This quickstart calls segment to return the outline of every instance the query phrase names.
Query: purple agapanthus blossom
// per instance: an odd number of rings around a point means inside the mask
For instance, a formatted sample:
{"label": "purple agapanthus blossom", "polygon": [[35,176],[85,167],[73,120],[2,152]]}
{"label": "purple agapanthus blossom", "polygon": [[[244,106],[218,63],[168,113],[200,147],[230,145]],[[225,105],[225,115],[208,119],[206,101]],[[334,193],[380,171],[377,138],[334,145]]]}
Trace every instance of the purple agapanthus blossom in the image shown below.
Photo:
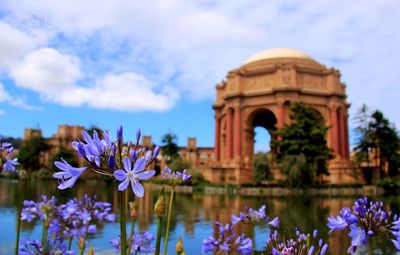
{"label": "purple agapanthus blossom", "polygon": [[271,226],[275,228],[279,227],[279,218],[277,217],[270,221],[268,216],[266,214],[266,205],[262,205],[259,209],[260,210],[255,210],[251,208],[247,208],[247,206],[244,210],[244,212],[240,212],[239,216],[233,215],[231,216],[231,220],[233,224],[236,224],[240,222],[247,224],[251,224],[255,225],[258,224],[267,223]]}
{"label": "purple agapanthus blossom", "polygon": [[55,162],[56,166],[63,171],[53,174],[55,178],[59,179],[61,183],[58,188],[60,189],[71,188],[82,173],[87,169],[99,174],[114,178],[121,182],[118,187],[120,191],[126,190],[130,183],[136,196],[141,197],[145,194],[141,181],[147,180],[154,176],[155,170],[148,170],[149,166],[155,161],[160,149],[159,147],[155,147],[153,151],[146,148],[139,144],[141,132],[137,132],[136,143],[124,142],[123,135],[123,128],[119,127],[117,131],[117,137],[116,141],[112,142],[108,131],[101,132],[101,136],[94,130],[92,136],[86,131],[82,131],[82,139],[73,142],[72,145],[77,152],[79,157],[83,158],[85,162],[84,166],[80,168],[73,167],[63,160]]}
{"label": "purple agapanthus blossom", "polygon": [[[115,215],[112,213],[111,204],[106,202],[97,201],[96,197],[92,198],[85,194],[81,200],[73,199],[64,204],[58,205],[55,196],[49,199],[43,194],[37,202],[27,200],[23,202],[23,208],[21,214],[21,220],[30,222],[36,219],[41,219],[44,226],[48,227],[48,238],[49,242],[46,251],[55,251],[61,247],[62,241],[66,239],[71,240],[75,239],[78,241],[86,238],[90,235],[97,233],[98,228],[102,227],[104,223],[115,221]],[[40,255],[42,250],[41,242],[38,246],[36,241],[32,241],[21,247],[20,254],[37,254],[32,251],[37,250]],[[68,254],[63,251],[55,254]]]}
{"label": "purple agapanthus blossom", "polygon": [[53,219],[58,209],[56,204],[57,200],[54,196],[50,198],[46,198],[48,197],[44,195],[41,195],[39,201],[37,202],[26,200],[23,203],[23,207],[21,213],[21,220],[25,221],[30,222],[36,219],[40,219],[50,221]]}
{"label": "purple agapanthus blossom", "polygon": [[59,180],[60,184],[58,185],[58,189],[62,189],[71,188],[75,183],[80,176],[87,168],[88,167],[83,167],[79,168],[71,166],[71,165],[62,158],[61,157],[61,161],[56,161],[54,162],[55,166],[61,170],[62,170],[62,172],[58,172],[53,175],[53,177],[57,178]]}
{"label": "purple agapanthus blossom", "polygon": [[53,223],[50,228],[50,233],[52,233],[65,238],[73,237],[79,240],[80,237],[85,237],[88,235],[97,233],[97,229],[107,222],[111,222],[115,221],[115,215],[111,211],[111,204],[106,202],[96,201],[96,197],[92,198],[85,194],[81,200],[73,199],[69,200],[66,204],[63,204],[58,207],[57,214]]}
{"label": "purple agapanthus blossom", "polygon": [[312,234],[308,234],[302,233],[297,229],[295,231],[295,237],[290,238],[286,237],[277,229],[270,232],[267,242],[266,254],[279,255],[322,255],[326,254],[328,248],[328,244],[324,243],[322,239],[318,238],[318,231],[314,230]]}
{"label": "purple agapanthus blossom", "polygon": [[383,202],[379,202],[369,201],[368,198],[355,200],[353,208],[344,208],[340,211],[340,215],[335,217],[331,215],[328,219],[328,226],[331,232],[335,230],[342,230],[348,228],[350,229],[349,236],[351,239],[351,244],[348,249],[348,253],[355,253],[358,247],[367,245],[370,238],[376,236],[380,236],[386,239],[391,240],[396,249],[400,251],[400,221],[397,215],[392,213],[391,211],[387,212],[383,210]]}
{"label": "purple agapanthus blossom", "polygon": [[[155,250],[155,247],[153,243],[155,239],[154,235],[148,232],[146,232],[142,234],[134,234],[132,238],[132,247],[131,254],[128,255],[139,254],[153,254]],[[111,243],[117,253],[119,253],[121,249],[121,243],[120,236],[117,237],[119,238],[111,240]],[[127,239],[129,239],[129,235],[127,235]]]}
{"label": "purple agapanthus blossom", "polygon": [[130,183],[132,187],[134,194],[138,197],[143,197],[144,193],[144,189],[142,185],[139,181],[142,180],[147,180],[154,176],[156,170],[151,170],[145,171],[147,161],[145,157],[139,158],[135,163],[132,169],[132,164],[129,157],[125,157],[123,160],[124,169],[119,169],[114,172],[114,176],[117,180],[121,182],[118,187],[119,190],[122,191],[126,190]]}
{"label": "purple agapanthus blossom", "polygon": [[169,168],[166,166],[162,172],[162,175],[166,184],[171,186],[175,186],[179,185],[184,182],[188,181],[191,177],[192,176],[187,174],[187,169],[185,169],[182,171],[173,171]]}
{"label": "purple agapanthus blossom", "polygon": [[215,223],[218,228],[218,232],[204,240],[202,246],[202,252],[207,254],[208,253],[224,255],[232,254],[234,252],[245,255],[252,254],[252,242],[251,238],[247,238],[242,234],[235,238],[234,228],[234,224],[228,224],[224,225],[217,221]]}
{"label": "purple agapanthus blossom", "polygon": [[[74,255],[73,251],[71,251],[67,250],[67,247],[63,240],[59,238],[54,238],[56,239],[49,239],[47,243],[46,251],[45,255],[61,255],[59,254],[68,255]],[[42,243],[38,240],[31,240],[25,242],[19,246],[18,254],[21,255],[42,255],[43,253],[43,248]]]}
{"label": "purple agapanthus blossom", "polygon": [[2,170],[11,172],[12,173],[17,173],[16,166],[20,165],[19,164],[17,160],[18,159],[12,159],[10,158],[12,151],[13,153],[14,148],[11,143],[6,142],[2,142],[1,144],[0,142],[0,173]]}

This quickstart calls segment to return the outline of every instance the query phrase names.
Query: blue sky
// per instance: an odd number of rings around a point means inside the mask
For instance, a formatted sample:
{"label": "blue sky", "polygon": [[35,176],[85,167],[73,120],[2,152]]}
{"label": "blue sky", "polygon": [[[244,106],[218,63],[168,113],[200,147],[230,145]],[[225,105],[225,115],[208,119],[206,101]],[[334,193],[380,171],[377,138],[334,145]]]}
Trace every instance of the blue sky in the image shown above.
{"label": "blue sky", "polygon": [[184,145],[188,136],[197,136],[199,146],[212,146],[214,142],[214,129],[212,105],[215,98],[215,84],[224,78],[228,71],[241,65],[251,55],[266,48],[287,47],[300,49],[327,66],[339,69],[346,84],[351,117],[364,102],[372,109],[379,109],[399,127],[400,117],[397,113],[400,75],[400,36],[398,32],[400,1],[294,1],[210,1],[206,0],[192,1],[176,0],[144,1],[66,1],[25,0],[19,1],[0,0],[0,121],[0,135],[22,137],[25,127],[41,127],[46,137],[54,134],[59,124],[95,125],[115,132],[117,125],[123,124],[129,139],[133,139],[136,129],[140,127],[145,135],[153,135],[155,144],[159,142],[161,135],[169,131],[178,134],[180,145]]}

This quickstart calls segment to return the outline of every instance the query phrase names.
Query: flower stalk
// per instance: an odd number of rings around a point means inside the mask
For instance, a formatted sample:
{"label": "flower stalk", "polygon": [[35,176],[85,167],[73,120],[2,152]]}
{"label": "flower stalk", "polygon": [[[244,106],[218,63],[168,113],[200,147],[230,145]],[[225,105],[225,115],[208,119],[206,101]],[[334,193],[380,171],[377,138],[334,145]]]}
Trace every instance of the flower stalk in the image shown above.
{"label": "flower stalk", "polygon": [[130,234],[129,236],[127,255],[131,254],[132,247],[133,243],[134,230],[136,221],[137,213],[135,206],[135,202],[131,202],[129,203],[130,211],[130,215],[132,219],[131,222]]}
{"label": "flower stalk", "polygon": [[172,207],[174,196],[175,186],[172,186],[171,189],[169,205],[168,209],[167,224],[166,231],[165,235],[164,248],[163,254],[166,255],[168,246],[168,241],[170,228],[170,224],[172,213]]}
{"label": "flower stalk", "polygon": [[121,246],[121,255],[126,255],[127,253],[127,247],[126,228],[126,193],[125,191],[121,191],[119,192],[120,204],[120,226]]}
{"label": "flower stalk", "polygon": [[162,224],[165,213],[166,205],[165,190],[164,185],[160,192],[156,203],[154,209],[155,213],[157,217],[157,229],[156,244],[155,255],[159,255],[160,251],[161,241],[161,234]]}

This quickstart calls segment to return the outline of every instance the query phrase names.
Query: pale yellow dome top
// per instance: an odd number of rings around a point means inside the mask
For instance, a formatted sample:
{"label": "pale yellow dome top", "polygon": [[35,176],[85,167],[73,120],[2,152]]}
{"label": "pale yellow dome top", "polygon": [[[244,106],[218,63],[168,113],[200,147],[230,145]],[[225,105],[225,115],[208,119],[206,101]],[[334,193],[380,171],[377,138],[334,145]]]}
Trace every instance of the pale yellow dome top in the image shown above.
{"label": "pale yellow dome top", "polygon": [[252,56],[245,61],[244,64],[248,64],[254,62],[262,60],[278,58],[295,58],[302,59],[313,60],[310,56],[303,52],[299,50],[290,48],[270,48],[272,49],[267,49],[263,51],[257,53]]}

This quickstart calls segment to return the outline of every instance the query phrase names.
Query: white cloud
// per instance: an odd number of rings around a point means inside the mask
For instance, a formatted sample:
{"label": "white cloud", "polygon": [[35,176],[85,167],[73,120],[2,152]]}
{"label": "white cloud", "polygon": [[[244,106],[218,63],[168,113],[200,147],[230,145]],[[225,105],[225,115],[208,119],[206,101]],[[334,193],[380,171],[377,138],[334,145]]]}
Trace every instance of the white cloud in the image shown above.
{"label": "white cloud", "polygon": [[[102,77],[97,79],[89,86],[78,85],[82,75],[79,58],[61,53],[55,49],[51,48],[42,48],[27,55],[20,65],[16,66],[11,72],[18,86],[38,92],[43,99],[63,105],[75,107],[85,105],[93,108],[102,109],[110,109],[128,111],[141,111],[145,110],[154,111],[165,111],[170,109],[174,105],[178,98],[178,94],[168,87],[163,87],[159,93],[155,92],[158,88],[144,77],[138,74],[132,72],[128,72],[116,75],[114,74],[107,74]],[[13,104],[23,103],[15,100]],[[2,95],[6,98],[8,94]]]}
{"label": "white cloud", "polygon": [[5,68],[7,69],[11,67],[19,61],[26,54],[40,45],[46,43],[50,36],[47,31],[39,31],[36,29],[32,29],[29,31],[24,31],[3,21],[0,20],[0,34],[2,35],[0,38],[0,69]]}
{"label": "white cloud", "polygon": [[166,87],[159,93],[154,92],[154,85],[142,76],[131,72],[117,75],[113,74],[109,74],[97,80],[93,86],[89,87],[75,86],[64,89],[53,95],[49,95],[47,99],[69,106],[77,106],[86,105],[90,107],[101,109],[110,109],[128,111],[165,111],[173,107],[179,96],[171,89]]}
{"label": "white cloud", "polygon": [[38,92],[47,93],[65,88],[66,87],[74,85],[75,81],[81,78],[82,74],[79,67],[79,59],[76,57],[64,55],[52,48],[41,48],[27,55],[22,62],[11,71],[11,73],[17,83],[18,86],[30,89]]}

